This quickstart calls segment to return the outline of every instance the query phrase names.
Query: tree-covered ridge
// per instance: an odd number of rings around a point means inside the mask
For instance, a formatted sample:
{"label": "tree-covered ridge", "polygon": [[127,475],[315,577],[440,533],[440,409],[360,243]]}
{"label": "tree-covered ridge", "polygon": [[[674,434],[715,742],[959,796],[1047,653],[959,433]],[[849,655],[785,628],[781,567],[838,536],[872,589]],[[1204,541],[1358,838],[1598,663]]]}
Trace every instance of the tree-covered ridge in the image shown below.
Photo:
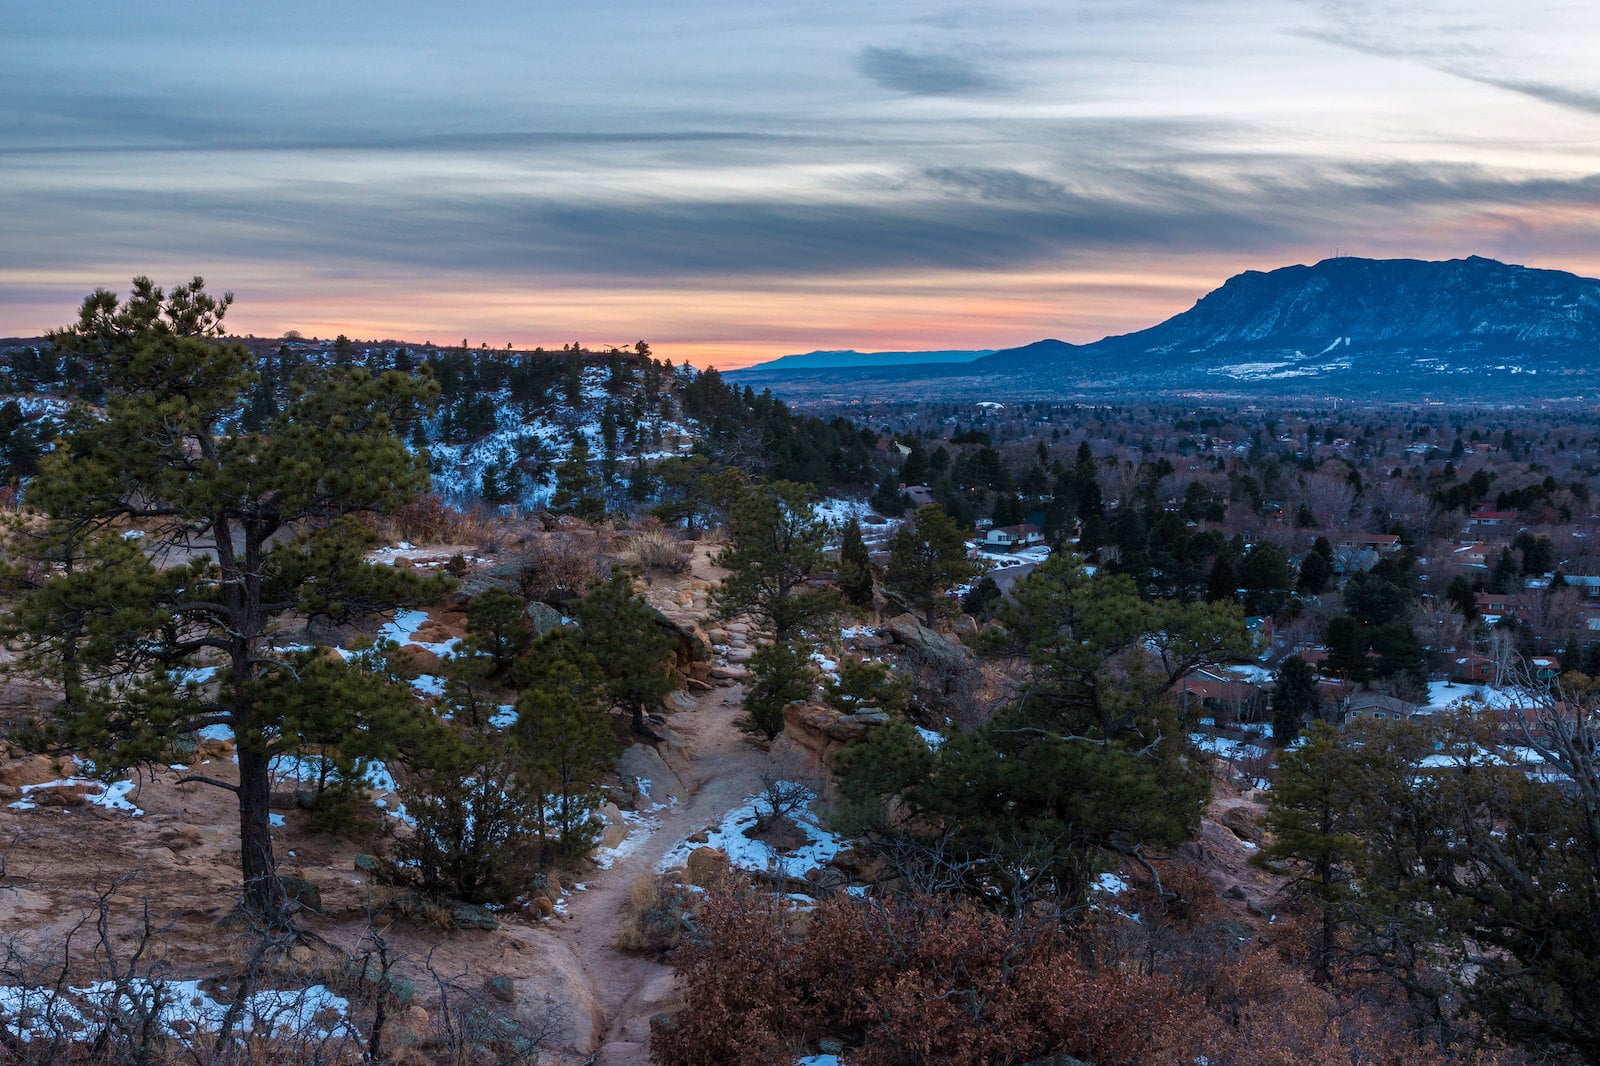
{"label": "tree-covered ridge", "polygon": [[[613,510],[655,500],[659,491],[656,463],[699,453],[759,476],[823,485],[869,483],[879,475],[872,462],[877,436],[842,419],[828,421],[796,415],[769,395],[727,385],[718,374],[653,358],[644,341],[626,349],[499,350],[480,346],[353,342],[342,336],[330,342],[299,339],[237,341],[249,355],[252,371],[222,423],[226,431],[259,432],[280,415],[298,391],[320,376],[357,369],[432,378],[440,400],[433,412],[409,425],[405,438],[414,449],[427,450],[436,490],[455,504],[545,506],[561,488],[558,468],[577,448],[594,483],[581,486]],[[64,398],[98,406],[107,394],[104,369],[52,340],[0,351],[0,392],[20,395],[28,406],[0,406],[0,481],[30,478],[60,425]],[[26,417],[51,397],[43,420]]]}

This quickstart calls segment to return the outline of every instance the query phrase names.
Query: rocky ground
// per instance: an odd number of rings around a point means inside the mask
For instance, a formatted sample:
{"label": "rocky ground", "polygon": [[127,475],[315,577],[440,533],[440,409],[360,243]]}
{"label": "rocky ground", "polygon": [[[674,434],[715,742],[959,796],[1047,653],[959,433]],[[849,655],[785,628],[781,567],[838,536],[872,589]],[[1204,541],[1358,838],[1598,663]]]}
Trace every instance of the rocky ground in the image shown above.
{"label": "rocky ground", "polygon": [[[669,849],[717,822],[756,793],[771,764],[763,746],[740,730],[743,666],[752,651],[748,623],[709,624],[708,588],[720,576],[709,563],[711,548],[701,545],[684,575],[654,575],[645,597],[708,647],[655,725],[663,741],[631,747],[619,762],[618,798],[646,808],[624,821],[615,803],[604,810],[612,823],[598,861],[558,875],[556,914],[499,912],[493,929],[444,931],[413,920],[384,927],[401,979],[415,983],[415,992],[395,1026],[402,1043],[438,1024],[436,978],[445,975],[462,994],[486,998],[535,1029],[555,1029],[545,1061],[646,1063],[649,1015],[673,1006],[671,970],[660,962],[614,948],[634,884],[653,875]],[[35,788],[71,776],[76,767],[38,756],[0,759],[0,947],[20,969],[57,966],[71,936],[70,980],[87,982],[103,972],[106,961],[80,925],[103,894],[112,901],[111,950],[133,944],[144,900],[149,902],[164,977],[212,980],[228,968],[218,954],[241,958],[249,945],[224,929],[236,895],[238,852],[234,797],[211,786],[177,783],[183,770],[162,768],[110,793],[91,783]],[[387,828],[388,819],[374,807],[353,840],[310,833],[287,781],[275,799],[275,844],[283,873],[303,879],[316,889],[321,914],[306,918],[314,945],[295,952],[294,966],[306,980],[343,964],[342,952],[360,951],[374,903],[388,895],[363,869],[372,831]],[[186,766],[228,782],[235,772],[228,741],[203,741]],[[418,628],[413,656],[422,664],[459,619],[440,616]],[[12,683],[0,691],[0,710],[24,711],[52,698],[43,688]],[[412,551],[402,556],[415,565],[435,564],[439,552]]]}
{"label": "rocky ground", "polygon": [[[745,666],[755,647],[748,621],[717,621],[709,592],[720,576],[710,561],[714,548],[697,544],[686,573],[653,575],[642,593],[699,648],[685,667],[685,684],[652,723],[661,741],[631,746],[619,761],[606,838],[593,860],[552,879],[553,915],[536,907],[495,914],[492,928],[447,931],[416,920],[383,925],[398,979],[412,984],[392,1031],[398,1044],[416,1041],[440,1025],[439,980],[458,998],[478,998],[549,1035],[544,1061],[618,1066],[647,1062],[650,1017],[678,1005],[670,967],[658,958],[619,950],[636,886],[658,877],[669,856],[675,863],[777,777],[817,779],[828,756],[872,725],[821,707],[791,707],[785,733],[771,751],[739,728]],[[87,981],[105,970],[105,952],[132,951],[143,901],[148,901],[165,977],[215,981],[248,952],[247,938],[226,930],[237,879],[236,811],[231,794],[204,785],[176,783],[182,771],[164,768],[111,797],[90,785],[32,789],[73,770],[41,756],[0,760],[0,949],[14,969],[53,967],[72,938],[71,980]],[[319,896],[320,913],[307,919],[313,942],[296,950],[277,976],[285,985],[345,977],[345,957],[369,947],[373,906],[392,892],[372,883],[364,856],[373,832],[394,824],[374,806],[354,840],[310,833],[287,781],[278,796],[275,841],[283,872],[305,880]],[[1222,782],[1199,840],[1186,846],[1245,926],[1267,930],[1278,883],[1248,863],[1264,803]],[[880,655],[888,643],[922,656],[963,656],[960,645],[901,618],[857,637]],[[423,667],[461,620],[441,613],[414,630],[412,654]],[[190,759],[195,769],[227,781],[234,770],[227,741],[206,741]],[[80,925],[102,895],[112,900],[113,921],[103,951]],[[14,683],[0,689],[0,713],[39,705],[50,693]],[[448,555],[411,550],[401,565],[438,566]]]}

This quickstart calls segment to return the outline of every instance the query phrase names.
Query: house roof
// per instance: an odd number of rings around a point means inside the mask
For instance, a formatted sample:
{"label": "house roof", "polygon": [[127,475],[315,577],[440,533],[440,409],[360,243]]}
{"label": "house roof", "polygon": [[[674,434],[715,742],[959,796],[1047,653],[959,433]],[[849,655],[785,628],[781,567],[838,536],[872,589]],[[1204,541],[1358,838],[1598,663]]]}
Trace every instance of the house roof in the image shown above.
{"label": "house roof", "polygon": [[994,527],[994,531],[1006,533],[1015,536],[1023,536],[1031,533],[1035,534],[1043,532],[1041,527],[1030,523],[1023,523],[1016,525]]}

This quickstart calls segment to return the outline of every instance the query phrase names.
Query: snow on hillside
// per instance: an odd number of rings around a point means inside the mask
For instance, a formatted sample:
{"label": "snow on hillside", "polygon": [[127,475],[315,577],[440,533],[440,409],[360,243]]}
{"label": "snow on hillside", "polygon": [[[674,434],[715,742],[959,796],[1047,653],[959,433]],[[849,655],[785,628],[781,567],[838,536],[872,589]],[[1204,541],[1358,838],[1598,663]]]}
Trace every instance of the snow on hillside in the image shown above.
{"label": "snow on hillside", "polygon": [[[521,411],[504,388],[492,394],[495,405],[495,429],[465,444],[442,441],[443,414],[430,418],[425,427],[434,491],[452,504],[476,499],[482,489],[485,472],[515,466],[524,474],[512,503],[525,508],[544,507],[555,487],[556,467],[580,435],[589,447],[593,467],[598,473],[604,460],[605,446],[602,418],[607,400],[615,399],[606,387],[607,370],[599,366],[583,369],[579,406],[571,407],[562,402],[540,410]],[[648,416],[639,427],[640,446],[616,453],[619,465],[623,470],[632,459],[661,459],[682,453],[678,443],[689,439],[693,432],[669,399],[663,396],[664,412],[661,417]]]}

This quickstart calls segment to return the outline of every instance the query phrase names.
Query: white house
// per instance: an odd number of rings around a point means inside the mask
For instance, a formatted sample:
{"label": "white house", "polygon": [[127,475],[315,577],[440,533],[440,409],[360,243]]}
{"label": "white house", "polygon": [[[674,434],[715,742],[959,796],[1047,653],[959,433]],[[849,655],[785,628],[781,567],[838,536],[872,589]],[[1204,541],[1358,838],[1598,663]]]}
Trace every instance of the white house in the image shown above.
{"label": "white house", "polygon": [[1008,549],[1042,544],[1044,540],[1041,527],[1030,523],[1016,525],[992,527],[984,531],[981,542],[984,547]]}

